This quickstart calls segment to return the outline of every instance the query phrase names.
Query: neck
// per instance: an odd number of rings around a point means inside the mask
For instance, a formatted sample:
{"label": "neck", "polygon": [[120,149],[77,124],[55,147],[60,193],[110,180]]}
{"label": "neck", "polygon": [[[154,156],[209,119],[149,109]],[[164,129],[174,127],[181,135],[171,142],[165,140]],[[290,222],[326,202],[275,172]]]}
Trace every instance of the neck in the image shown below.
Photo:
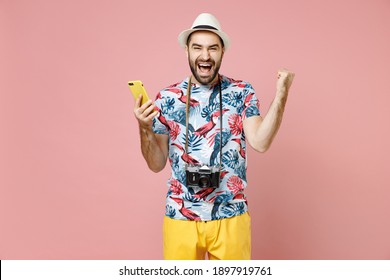
{"label": "neck", "polygon": [[189,81],[192,83],[190,84],[195,84],[197,86],[209,86],[210,88],[213,87],[219,83],[220,78],[220,74],[217,74],[215,78],[210,83],[206,84],[201,83],[192,75],[191,74]]}

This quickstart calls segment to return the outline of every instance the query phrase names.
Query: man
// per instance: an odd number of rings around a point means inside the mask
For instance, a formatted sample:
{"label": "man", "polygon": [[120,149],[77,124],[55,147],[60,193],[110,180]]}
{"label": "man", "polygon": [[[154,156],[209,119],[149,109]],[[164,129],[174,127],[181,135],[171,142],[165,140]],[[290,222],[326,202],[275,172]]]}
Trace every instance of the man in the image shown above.
{"label": "man", "polygon": [[200,14],[195,20],[191,28],[179,34],[179,43],[186,51],[192,75],[181,82],[170,86],[160,91],[154,104],[151,100],[141,106],[141,97],[136,101],[134,113],[139,123],[142,153],[150,169],[155,172],[161,171],[165,166],[168,158],[172,169],[169,180],[163,231],[165,259],[204,259],[206,255],[210,259],[250,259],[251,246],[250,233],[250,219],[244,190],[247,184],[246,173],[246,140],[256,151],[264,152],[269,148],[281,123],[288,92],[295,74],[285,70],[279,71],[276,96],[264,119],[260,116],[258,100],[250,83],[231,79],[218,73],[225,52],[230,46],[229,37],[223,32],[217,19],[212,14]]}

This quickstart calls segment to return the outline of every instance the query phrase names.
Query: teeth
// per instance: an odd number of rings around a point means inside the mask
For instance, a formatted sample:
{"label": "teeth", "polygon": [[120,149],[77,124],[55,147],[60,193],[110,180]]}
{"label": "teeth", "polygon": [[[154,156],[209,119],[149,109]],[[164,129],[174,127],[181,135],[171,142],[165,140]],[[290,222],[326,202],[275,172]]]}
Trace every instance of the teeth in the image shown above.
{"label": "teeth", "polygon": [[199,66],[204,67],[211,67],[211,64],[199,64]]}

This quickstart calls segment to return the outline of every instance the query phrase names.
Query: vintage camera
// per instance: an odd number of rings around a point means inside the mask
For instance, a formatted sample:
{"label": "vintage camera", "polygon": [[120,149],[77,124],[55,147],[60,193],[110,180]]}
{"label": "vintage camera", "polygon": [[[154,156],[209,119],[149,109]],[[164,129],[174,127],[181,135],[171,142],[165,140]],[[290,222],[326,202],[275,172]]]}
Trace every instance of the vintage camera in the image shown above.
{"label": "vintage camera", "polygon": [[209,188],[207,187],[217,188],[219,187],[220,179],[220,166],[195,165],[186,165],[186,178],[188,187],[192,187]]}

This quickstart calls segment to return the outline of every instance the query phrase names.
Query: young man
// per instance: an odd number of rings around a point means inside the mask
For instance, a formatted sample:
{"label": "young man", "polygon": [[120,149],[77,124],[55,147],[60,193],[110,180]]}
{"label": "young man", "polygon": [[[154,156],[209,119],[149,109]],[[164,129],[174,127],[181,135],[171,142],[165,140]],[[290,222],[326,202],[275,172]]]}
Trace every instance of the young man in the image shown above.
{"label": "young man", "polygon": [[136,100],[134,113],[139,123],[142,153],[150,169],[155,172],[161,171],[165,166],[168,158],[171,166],[171,175],[168,181],[168,192],[166,198],[166,212],[163,231],[165,259],[204,259],[206,255],[210,259],[250,259],[251,248],[250,221],[244,190],[247,184],[246,173],[246,141],[257,151],[265,152],[270,146],[281,123],[289,89],[293,80],[294,74],[285,70],[278,71],[278,76],[276,96],[264,119],[260,116],[258,100],[250,83],[229,78],[218,73],[225,52],[230,46],[229,37],[223,32],[217,19],[212,14],[200,14],[195,20],[191,28],[182,32],[179,36],[179,43],[186,51],[192,75],[184,80],[160,91],[154,104],[150,101],[140,107],[141,99]]}

